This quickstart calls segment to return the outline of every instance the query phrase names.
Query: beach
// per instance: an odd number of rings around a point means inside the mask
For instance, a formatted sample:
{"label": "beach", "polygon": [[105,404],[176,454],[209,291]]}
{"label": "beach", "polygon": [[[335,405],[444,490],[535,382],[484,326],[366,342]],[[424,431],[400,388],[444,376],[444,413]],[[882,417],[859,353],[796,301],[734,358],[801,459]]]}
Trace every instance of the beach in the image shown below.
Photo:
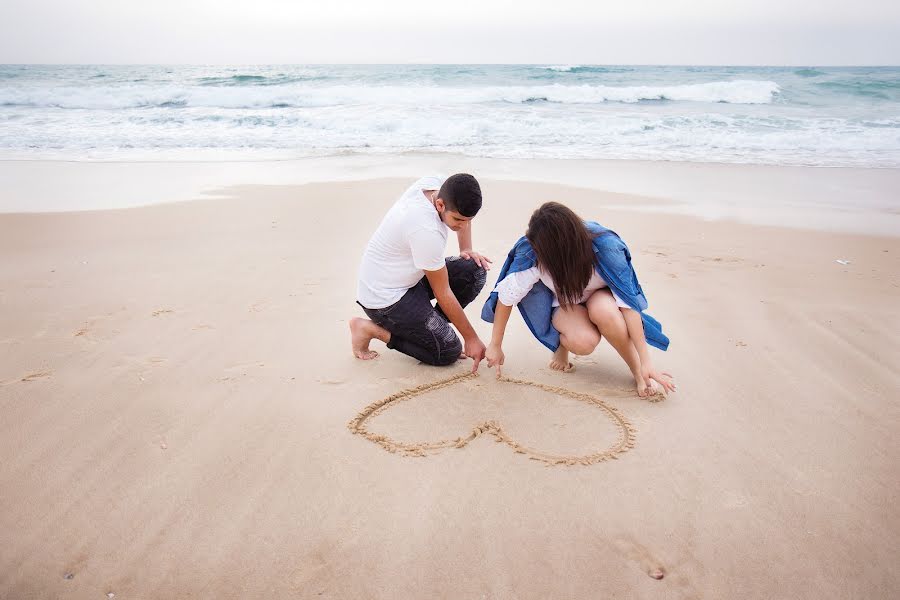
{"label": "beach", "polygon": [[[6,164],[0,223],[0,450],[0,598],[12,598],[502,598],[890,598],[900,590],[898,392],[900,388],[900,230],[895,229],[897,169],[835,169],[762,167],[631,163],[620,186],[595,175],[616,165],[562,166],[542,183],[528,163],[465,162],[481,182],[486,202],[473,225],[474,247],[494,260],[488,287],[535,206],[554,199],[618,232],[628,244],[652,313],[673,341],[668,352],[652,352],[657,366],[676,375],[678,391],[659,403],[636,397],[627,367],[604,342],[569,375],[549,370],[549,352],[533,339],[517,313],[509,321],[504,375],[589,396],[600,403],[501,381],[482,363],[478,376],[395,402],[366,421],[369,432],[409,445],[462,438],[489,420],[533,453],[578,458],[614,445],[620,432],[609,414],[619,414],[633,430],[633,448],[592,464],[548,464],[482,433],[464,444],[411,454],[390,451],[348,427],[366,407],[400,392],[467,372],[472,362],[431,368],[373,342],[381,357],[359,362],[351,354],[347,320],[364,314],[354,303],[359,256],[382,215],[422,168],[452,164],[402,156],[391,159],[389,176],[359,167],[347,178],[319,170],[317,182],[210,176],[193,187],[175,175],[148,188],[132,172],[117,178],[109,206],[91,205],[112,178],[93,177],[91,169],[123,167],[70,163],[68,167]],[[491,326],[478,319],[488,288],[465,310],[484,341]],[[67,205],[67,173],[88,184]],[[46,207],[16,201],[30,194]],[[725,197],[743,198],[731,210]]]}

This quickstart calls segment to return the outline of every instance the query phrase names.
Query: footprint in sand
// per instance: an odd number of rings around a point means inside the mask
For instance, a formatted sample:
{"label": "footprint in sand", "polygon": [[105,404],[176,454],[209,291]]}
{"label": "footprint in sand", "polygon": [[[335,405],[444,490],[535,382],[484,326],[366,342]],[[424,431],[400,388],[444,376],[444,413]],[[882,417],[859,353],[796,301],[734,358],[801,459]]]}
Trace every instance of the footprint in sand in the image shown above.
{"label": "footprint in sand", "polygon": [[42,371],[37,371],[27,374],[20,379],[21,382],[29,382],[48,377],[52,375],[52,371],[48,370],[40,370]]}
{"label": "footprint in sand", "polygon": [[696,598],[702,596],[696,584],[696,578],[704,576],[705,568],[690,552],[690,543],[675,562],[664,564],[657,555],[628,535],[615,538],[612,543],[615,550],[621,555],[636,565],[638,569],[652,579],[659,580],[665,579],[667,587],[682,589],[678,596],[684,598]]}
{"label": "footprint in sand", "polygon": [[[452,439],[417,442],[404,442],[398,441],[385,434],[370,431],[367,426],[371,419],[402,402],[411,400],[433,391],[474,379],[477,375],[470,373],[462,373],[451,377],[398,392],[371,404],[361,411],[347,426],[351,431],[368,439],[390,452],[408,456],[424,456],[450,448],[462,448],[483,434],[487,434],[510,447],[513,451],[549,465],[588,465],[616,458],[634,447],[636,431],[628,420],[615,408],[595,396],[536,382],[505,377],[498,379],[501,383],[510,386],[509,394],[522,395],[521,387],[539,390],[548,394],[548,398],[563,397],[584,403],[603,412],[614,428],[616,438],[604,449],[583,454],[561,454],[526,446],[510,436],[498,420],[479,421],[468,434]],[[633,397],[633,391],[629,390],[623,397]],[[481,387],[479,383],[470,387]]]}
{"label": "footprint in sand", "polygon": [[638,565],[640,569],[653,579],[660,580],[664,578],[667,573],[665,568],[660,561],[655,558],[646,547],[628,538],[623,537],[614,540],[614,545],[619,553]]}
{"label": "footprint in sand", "polygon": [[82,551],[72,561],[68,563],[63,571],[63,579],[68,580],[74,579],[75,575],[83,569],[87,563],[88,555]]}
{"label": "footprint in sand", "polygon": [[668,253],[659,251],[648,250],[643,252],[644,254],[648,254],[653,255],[659,257],[668,257],[669,255]]}
{"label": "footprint in sand", "polygon": [[731,263],[731,264],[744,262],[744,260],[740,258],[736,257],[726,257],[716,256],[712,257],[695,255],[694,258],[704,263]]}
{"label": "footprint in sand", "polygon": [[81,327],[73,332],[73,337],[81,338],[86,341],[96,342],[109,340],[120,332],[112,327],[116,315],[127,310],[124,306],[120,309],[100,315],[91,316],[84,320]]}

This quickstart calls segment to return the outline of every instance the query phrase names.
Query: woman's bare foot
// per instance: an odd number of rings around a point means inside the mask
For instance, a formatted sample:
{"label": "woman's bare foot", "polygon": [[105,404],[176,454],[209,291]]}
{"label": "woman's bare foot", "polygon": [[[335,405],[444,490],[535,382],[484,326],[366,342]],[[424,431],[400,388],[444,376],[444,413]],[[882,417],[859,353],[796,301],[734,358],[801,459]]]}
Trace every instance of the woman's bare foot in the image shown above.
{"label": "woman's bare foot", "polygon": [[349,325],[351,332],[351,340],[354,356],[363,360],[370,360],[378,357],[378,352],[369,349],[369,344],[373,338],[382,338],[381,334],[387,332],[370,320],[356,317],[350,320]]}
{"label": "woman's bare foot", "polygon": [[575,367],[569,360],[569,352],[561,343],[559,348],[554,352],[553,357],[549,365],[551,369],[567,373],[574,371]]}

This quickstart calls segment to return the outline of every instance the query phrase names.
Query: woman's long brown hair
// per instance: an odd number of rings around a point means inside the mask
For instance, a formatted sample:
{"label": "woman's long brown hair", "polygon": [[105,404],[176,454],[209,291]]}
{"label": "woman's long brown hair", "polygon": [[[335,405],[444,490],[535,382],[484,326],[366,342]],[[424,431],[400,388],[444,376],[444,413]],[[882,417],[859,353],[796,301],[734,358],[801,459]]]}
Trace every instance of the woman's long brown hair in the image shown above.
{"label": "woman's long brown hair", "polygon": [[596,264],[592,241],[593,237],[580,217],[567,207],[557,202],[548,202],[539,207],[532,215],[525,235],[536,253],[537,266],[551,276],[555,284],[557,297],[562,307],[572,306],[578,303],[589,282]]}

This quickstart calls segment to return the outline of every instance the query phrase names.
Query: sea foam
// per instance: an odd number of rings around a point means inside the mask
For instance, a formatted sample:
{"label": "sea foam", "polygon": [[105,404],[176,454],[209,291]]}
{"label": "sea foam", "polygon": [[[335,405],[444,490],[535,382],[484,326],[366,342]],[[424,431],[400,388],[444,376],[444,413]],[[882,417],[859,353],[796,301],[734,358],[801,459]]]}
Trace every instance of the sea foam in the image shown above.
{"label": "sea foam", "polygon": [[557,84],[529,86],[444,87],[419,85],[351,86],[306,86],[295,83],[276,86],[193,87],[132,85],[79,87],[65,86],[44,89],[10,88],[0,90],[0,106],[43,107],[74,109],[115,109],[157,107],[259,108],[274,107],[316,107],[366,104],[393,105],[438,105],[475,104],[496,102],[519,103],[541,101],[566,104],[633,103],[644,101],[680,101],[741,104],[764,104],[772,102],[779,92],[779,85],[770,81],[737,80],[673,86],[610,86]]}
{"label": "sea foam", "polygon": [[194,160],[287,158],[347,153],[445,152],[490,157],[595,158],[894,167],[900,166],[900,68],[815,68],[661,67],[561,64],[557,65],[483,65],[335,66],[272,65],[242,66],[0,66],[0,158],[136,160]]}

